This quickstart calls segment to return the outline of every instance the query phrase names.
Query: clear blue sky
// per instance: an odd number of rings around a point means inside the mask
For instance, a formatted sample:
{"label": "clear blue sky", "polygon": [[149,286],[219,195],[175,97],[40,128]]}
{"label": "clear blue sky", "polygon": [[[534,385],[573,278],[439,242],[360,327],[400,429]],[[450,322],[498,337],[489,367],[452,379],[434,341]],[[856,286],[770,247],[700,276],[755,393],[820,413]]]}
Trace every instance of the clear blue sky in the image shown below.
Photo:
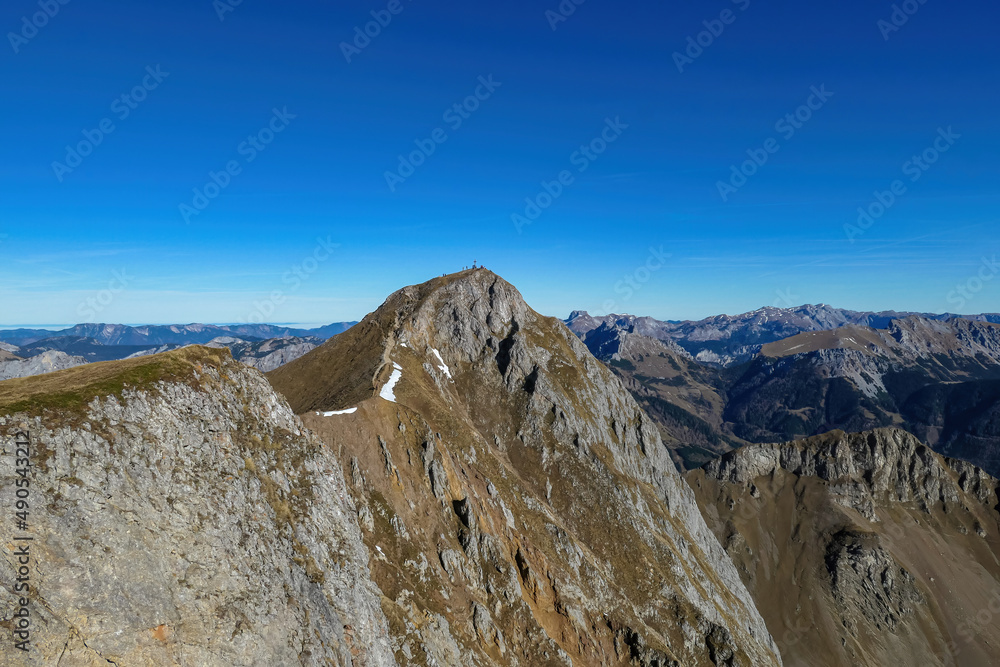
{"label": "clear blue sky", "polygon": [[[359,319],[397,288],[479,261],[517,285],[536,310],[565,317],[571,309],[612,310],[675,319],[748,311],[761,306],[824,302],[848,308],[975,312],[1000,311],[1000,277],[982,263],[1000,250],[1000,73],[997,4],[983,0],[929,0],[891,33],[892,2],[802,3],[754,0],[677,3],[588,0],[563,22],[552,18],[559,1],[443,3],[401,0],[380,34],[346,56],[342,44],[390,2],[244,2],[223,13],[211,0],[141,3],[71,0],[35,31],[23,24],[40,10],[38,0],[8,0],[0,11],[4,131],[0,201],[0,323],[267,321],[311,323]],[[844,229],[898,179],[906,191],[852,243]],[[511,218],[565,170],[568,184],[541,216],[518,230]],[[404,182],[387,183],[386,174],[439,128],[446,138]],[[179,209],[231,162],[237,174],[196,216]],[[903,166],[949,130],[961,137],[937,142],[948,150],[914,182]],[[768,161],[723,201],[719,188],[750,150]],[[69,172],[67,150],[103,124],[115,127]],[[272,123],[274,108],[291,114],[260,152],[243,142]],[[679,69],[674,55],[711,27],[704,48]],[[614,140],[601,155],[573,153],[603,134]],[[651,246],[671,255],[657,271],[645,271]],[[444,113],[478,91],[466,118]],[[340,245],[312,265],[319,238]],[[794,129],[776,122],[797,111],[810,118]],[[834,94],[823,102],[810,91],[824,87]]]}

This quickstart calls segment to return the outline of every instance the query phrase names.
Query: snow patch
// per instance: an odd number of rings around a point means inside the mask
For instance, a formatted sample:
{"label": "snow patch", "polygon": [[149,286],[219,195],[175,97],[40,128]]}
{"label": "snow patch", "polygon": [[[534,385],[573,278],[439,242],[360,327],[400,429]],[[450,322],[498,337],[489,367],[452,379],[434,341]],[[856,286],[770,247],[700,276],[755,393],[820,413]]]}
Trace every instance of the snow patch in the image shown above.
{"label": "snow patch", "polygon": [[450,379],[453,379],[449,367],[445,363],[442,358],[438,350],[434,348],[431,349],[433,353],[439,362],[441,364],[437,367]]}
{"label": "snow patch", "polygon": [[325,417],[329,417],[337,415],[353,414],[357,411],[357,407],[351,408],[339,411],[320,412],[316,412],[317,415]]}
{"label": "snow patch", "polygon": [[388,381],[383,387],[380,392],[380,397],[391,402],[395,402],[396,398],[394,393],[394,389],[396,385],[401,378],[402,374],[402,369],[400,365],[394,362],[393,365],[394,368]]}

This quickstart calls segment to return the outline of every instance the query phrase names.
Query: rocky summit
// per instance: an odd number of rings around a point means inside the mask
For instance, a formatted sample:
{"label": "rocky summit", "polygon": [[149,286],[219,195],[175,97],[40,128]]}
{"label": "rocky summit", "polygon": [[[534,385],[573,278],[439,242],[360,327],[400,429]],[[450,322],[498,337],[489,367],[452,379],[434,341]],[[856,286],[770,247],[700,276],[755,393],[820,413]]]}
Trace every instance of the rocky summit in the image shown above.
{"label": "rocky summit", "polygon": [[764,623],[731,562],[702,519],[690,489],[678,475],[653,424],[617,380],[560,321],[536,314],[509,283],[486,270],[473,270],[400,290],[357,326],[268,376],[306,423],[340,459],[373,560],[372,575],[380,590],[399,664],[456,665],[777,665],[781,659]]}

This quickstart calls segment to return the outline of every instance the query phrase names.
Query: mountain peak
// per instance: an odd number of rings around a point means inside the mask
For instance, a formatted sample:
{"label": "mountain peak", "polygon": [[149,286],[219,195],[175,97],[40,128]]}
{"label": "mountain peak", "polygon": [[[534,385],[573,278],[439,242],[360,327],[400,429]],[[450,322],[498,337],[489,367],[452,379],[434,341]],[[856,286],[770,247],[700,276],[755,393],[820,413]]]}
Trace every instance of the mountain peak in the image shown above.
{"label": "mountain peak", "polygon": [[402,288],[388,297],[381,307],[367,317],[380,318],[393,314],[399,318],[414,317],[420,312],[446,310],[456,314],[467,312],[476,317],[484,317],[493,310],[500,310],[505,318],[517,312],[522,313],[527,310],[527,305],[518,290],[500,276],[486,269],[477,268],[443,276],[420,284]]}
{"label": "mountain peak", "polygon": [[423,283],[405,287],[391,294],[379,308],[365,317],[361,322],[300,359],[274,371],[269,376],[298,412],[339,409],[355,405],[375,395],[391,374],[394,355],[406,348],[430,355],[445,355],[439,362],[443,366],[459,361],[470,363],[482,356],[486,338],[505,337],[511,328],[520,328],[532,312],[517,289],[493,272],[481,267],[437,277]]}
{"label": "mountain peak", "polygon": [[[532,664],[547,664],[539,655],[556,656],[555,641],[575,664],[612,664],[608,657],[627,641],[650,656],[648,664],[707,664],[713,651],[728,651],[744,664],[780,664],[775,647],[736,572],[710,534],[653,423],[617,379],[561,321],[534,312],[514,287],[489,270],[473,270],[441,277],[397,291],[355,327],[268,376],[273,384],[332,449],[354,455],[359,503],[372,501],[370,512],[395,517],[398,539],[378,545],[391,558],[442,563],[445,574],[434,580],[447,594],[418,600],[425,609],[444,614],[457,627],[469,621],[462,609],[474,610],[472,623],[499,652],[516,650]],[[397,571],[375,575],[389,591],[405,585]],[[676,629],[690,620],[693,635],[682,638]],[[507,644],[502,638],[527,638],[519,645]],[[681,572],[710,572],[695,580]],[[464,579],[476,583],[468,589],[457,584]]]}

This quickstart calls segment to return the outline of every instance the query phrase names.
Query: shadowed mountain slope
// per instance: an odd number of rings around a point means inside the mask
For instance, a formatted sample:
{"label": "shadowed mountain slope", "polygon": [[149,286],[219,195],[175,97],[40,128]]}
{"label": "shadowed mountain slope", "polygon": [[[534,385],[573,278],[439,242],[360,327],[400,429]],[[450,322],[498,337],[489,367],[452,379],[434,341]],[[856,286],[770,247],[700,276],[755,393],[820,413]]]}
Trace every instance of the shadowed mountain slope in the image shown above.
{"label": "shadowed mountain slope", "polygon": [[814,435],[834,429],[857,431],[897,425],[918,435],[939,452],[971,461],[995,475],[1000,473],[1000,325],[966,319],[937,320],[915,317],[891,321],[884,330],[853,325],[804,333],[766,344],[751,362],[722,369],[698,363],[678,349],[644,333],[649,328],[639,317],[600,322],[582,336],[589,349],[614,371],[637,400],[656,421],[679,467],[696,468],[714,456],[747,442],[774,442]]}
{"label": "shadowed mountain slope", "polygon": [[816,667],[908,665],[985,667],[1000,664],[1000,516],[997,480],[970,464],[940,456],[906,432],[895,428],[848,435],[838,431],[800,441],[774,445],[748,445],[687,474],[707,521],[733,559],[779,645],[785,664]]}

